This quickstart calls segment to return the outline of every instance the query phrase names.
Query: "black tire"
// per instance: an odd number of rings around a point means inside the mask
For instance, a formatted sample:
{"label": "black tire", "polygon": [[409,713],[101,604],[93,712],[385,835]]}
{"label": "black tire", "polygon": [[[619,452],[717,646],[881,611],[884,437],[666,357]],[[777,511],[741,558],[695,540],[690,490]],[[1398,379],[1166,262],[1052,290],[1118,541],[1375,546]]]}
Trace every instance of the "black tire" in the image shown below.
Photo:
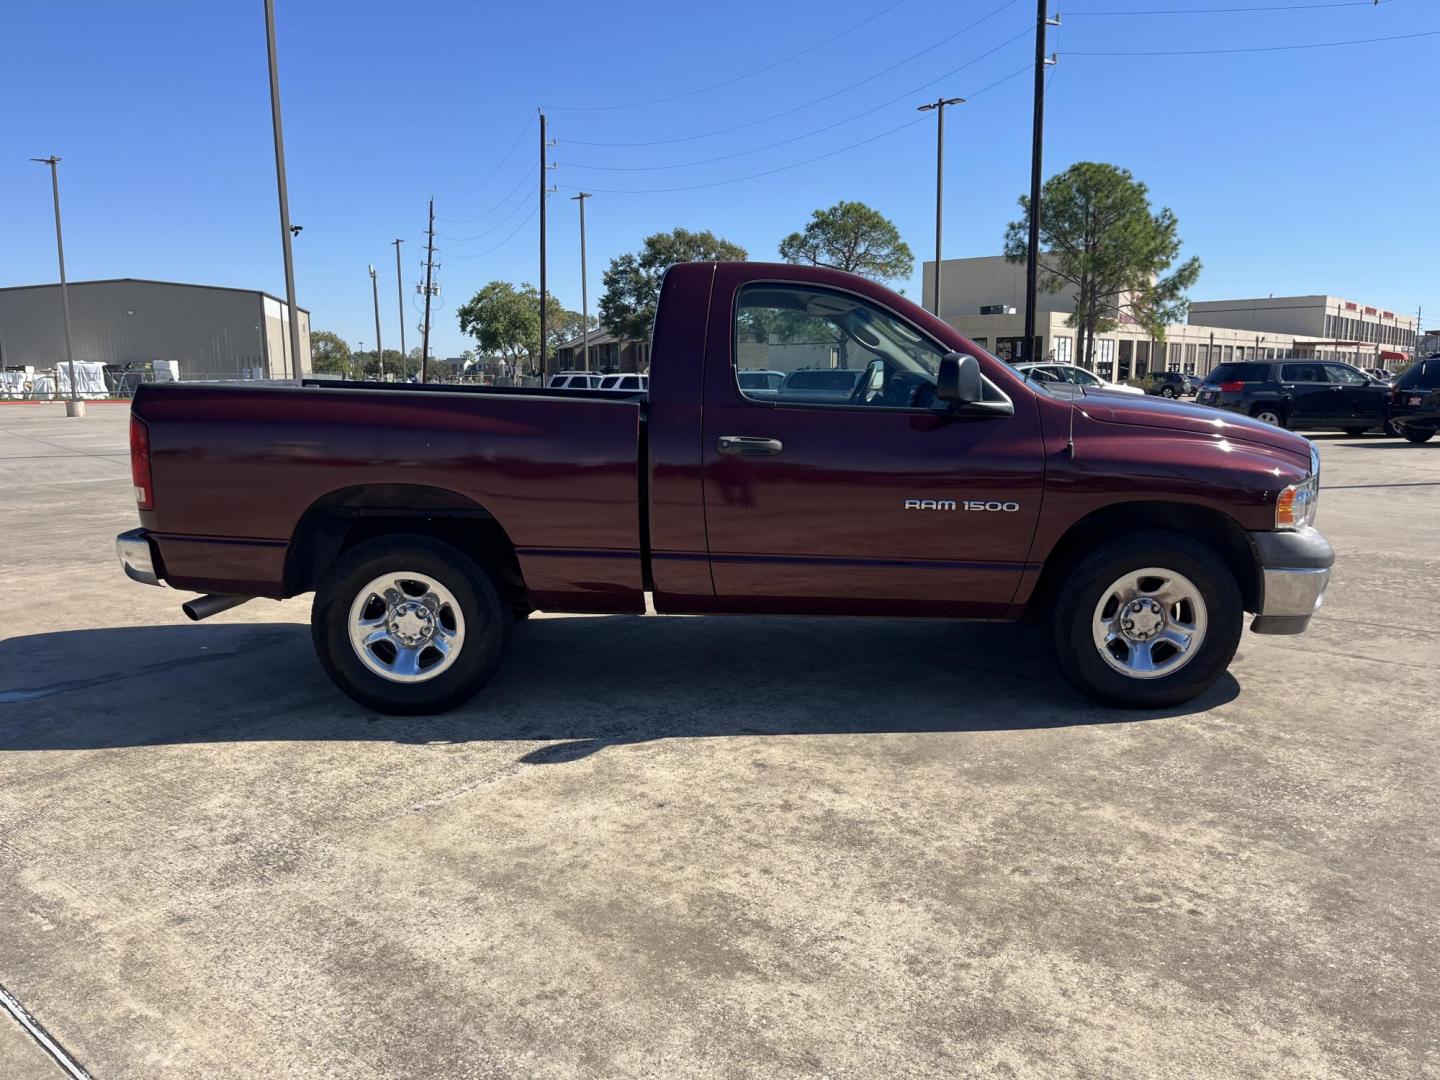
{"label": "black tire", "polygon": [[[1052,653],[1062,674],[1078,690],[1101,703],[1127,708],[1156,708],[1181,704],[1204,692],[1225,672],[1235,653],[1243,627],[1244,609],[1239,587],[1229,567],[1210,547],[1181,533],[1151,529],[1104,543],[1068,569],[1052,600],[1047,634]],[[1152,566],[1183,574],[1197,587],[1205,606],[1208,628],[1193,658],[1168,675],[1145,679],[1120,674],[1103,659],[1092,636],[1092,620],[1106,590],[1124,574]]]}
{"label": "black tire", "polygon": [[[1250,416],[1258,420],[1267,414],[1273,414],[1277,419],[1276,427],[1287,428],[1287,418],[1283,408],[1277,405],[1258,405],[1251,409]],[[1265,419],[1261,422],[1270,422]]]}
{"label": "black tire", "polygon": [[[489,681],[499,666],[509,640],[513,618],[510,600],[502,598],[494,578],[480,565],[454,546],[422,535],[398,534],[371,539],[346,552],[317,588],[311,617],[312,638],[321,666],[340,689],[357,702],[375,711],[395,715],[428,715],[447,711],[467,701]],[[377,578],[390,572],[412,572],[430,576],[453,596],[464,619],[464,633],[457,655],[441,673],[421,682],[394,682],[371,670],[359,657],[349,638],[350,609],[362,589]]]}
{"label": "black tire", "polygon": [[1175,390],[1168,386],[1164,386],[1161,391],[1161,396],[1173,399],[1177,396]]}
{"label": "black tire", "polygon": [[1422,428],[1407,426],[1402,429],[1403,437],[1408,441],[1415,444],[1425,443],[1435,436],[1437,430],[1433,428]]}

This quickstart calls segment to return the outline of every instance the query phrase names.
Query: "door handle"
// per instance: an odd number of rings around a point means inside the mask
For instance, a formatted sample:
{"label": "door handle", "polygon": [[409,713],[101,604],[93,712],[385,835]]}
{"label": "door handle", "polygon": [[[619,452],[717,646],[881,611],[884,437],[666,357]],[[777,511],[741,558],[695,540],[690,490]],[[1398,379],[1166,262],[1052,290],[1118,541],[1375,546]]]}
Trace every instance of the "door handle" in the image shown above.
{"label": "door handle", "polygon": [[780,454],[784,446],[780,440],[766,437],[731,436],[719,436],[717,448],[719,453],[736,456],[771,456]]}

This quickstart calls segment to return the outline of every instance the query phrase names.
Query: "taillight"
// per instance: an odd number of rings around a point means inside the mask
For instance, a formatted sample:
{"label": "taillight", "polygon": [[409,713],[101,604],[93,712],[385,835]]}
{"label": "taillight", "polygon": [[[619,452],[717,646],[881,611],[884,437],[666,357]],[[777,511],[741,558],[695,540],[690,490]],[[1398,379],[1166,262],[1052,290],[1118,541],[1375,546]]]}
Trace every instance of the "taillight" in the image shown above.
{"label": "taillight", "polygon": [[130,429],[130,449],[133,486],[138,508],[142,510],[150,510],[154,508],[154,495],[152,479],[149,435],[147,426],[138,418],[132,415]]}
{"label": "taillight", "polygon": [[1242,392],[1246,382],[1239,380],[1227,381],[1219,383],[1219,388],[1221,392],[1232,393]]}

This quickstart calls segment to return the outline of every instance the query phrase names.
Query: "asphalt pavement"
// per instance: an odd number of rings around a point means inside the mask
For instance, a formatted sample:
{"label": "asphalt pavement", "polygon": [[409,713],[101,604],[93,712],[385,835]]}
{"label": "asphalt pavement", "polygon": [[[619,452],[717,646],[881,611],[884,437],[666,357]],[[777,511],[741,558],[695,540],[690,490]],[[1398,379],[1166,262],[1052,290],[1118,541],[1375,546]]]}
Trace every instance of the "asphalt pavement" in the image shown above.
{"label": "asphalt pavement", "polygon": [[[1158,713],[1115,712],[1086,703],[1052,672],[1034,629],[906,621],[538,616],[519,627],[505,668],[481,698],[442,718],[370,715],[337,692],[317,667],[308,640],[309,598],[254,602],[197,625],[183,619],[179,593],[129,583],[113,557],[113,535],[135,524],[123,406],[96,404],[82,421],[51,405],[0,408],[0,982],[94,1078],[223,1077],[1416,1077],[1440,1074],[1440,675],[1440,444],[1323,435],[1320,521],[1340,559],[1325,608],[1301,638],[1244,637],[1230,676],[1191,705]],[[0,1012],[0,1075],[65,1075]]]}

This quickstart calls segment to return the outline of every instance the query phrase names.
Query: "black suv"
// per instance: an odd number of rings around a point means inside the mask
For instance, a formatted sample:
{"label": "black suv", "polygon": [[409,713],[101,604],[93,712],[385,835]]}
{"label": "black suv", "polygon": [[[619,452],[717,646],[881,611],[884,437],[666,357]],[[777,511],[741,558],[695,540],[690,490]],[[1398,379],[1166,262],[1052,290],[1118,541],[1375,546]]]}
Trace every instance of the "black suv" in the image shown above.
{"label": "black suv", "polygon": [[1435,435],[1440,425],[1440,353],[1417,361],[1394,383],[1392,394],[1392,421],[1394,429],[1409,441],[1419,443],[1427,441]]}
{"label": "black suv", "polygon": [[1389,420],[1392,388],[1346,363],[1305,359],[1285,359],[1273,361],[1224,363],[1216,367],[1205,379],[1196,398],[1197,403],[1239,412],[1271,424],[1297,430],[1338,429],[1353,437],[1386,426]]}

